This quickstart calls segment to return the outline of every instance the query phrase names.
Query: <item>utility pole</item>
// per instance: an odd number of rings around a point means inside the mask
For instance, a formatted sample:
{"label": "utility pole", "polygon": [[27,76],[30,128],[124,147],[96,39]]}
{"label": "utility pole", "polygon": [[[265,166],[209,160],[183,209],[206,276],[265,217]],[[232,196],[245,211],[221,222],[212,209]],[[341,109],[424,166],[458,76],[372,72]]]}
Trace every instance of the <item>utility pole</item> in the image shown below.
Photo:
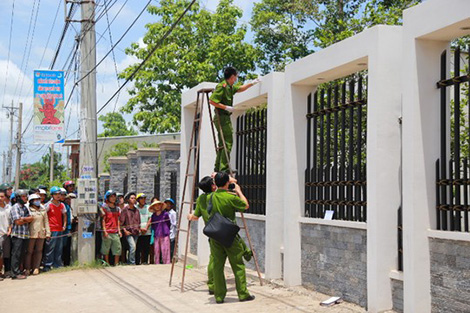
{"label": "utility pole", "polygon": [[6,154],[7,153],[3,152],[3,160],[2,158],[3,162],[3,166],[2,177],[2,182],[5,182],[6,168]]}
{"label": "utility pole", "polygon": [[50,149],[50,182],[51,184],[54,179],[54,144],[51,144]]}
{"label": "utility pole", "polygon": [[6,169],[6,182],[11,184],[12,180],[12,160],[13,154],[12,156],[13,146],[13,127],[15,111],[19,108],[13,106],[13,102],[12,100],[12,105],[8,107],[4,106],[2,107],[8,111],[8,118],[10,118],[10,144],[9,146],[10,148],[8,152],[8,159]]}
{"label": "utility pole", "polygon": [[16,152],[16,160],[15,181],[15,189],[16,191],[19,187],[20,176],[21,168],[21,152],[22,132],[22,114],[23,104],[19,102],[18,126],[17,131]]}
{"label": "utility pole", "polygon": [[[89,179],[97,179],[97,121],[96,98],[96,58],[95,9],[96,4],[94,0],[81,1],[81,41],[80,45],[81,65],[80,71],[82,80],[81,82],[80,127],[80,144],[79,167],[80,178]],[[96,203],[93,207],[83,207],[90,213],[94,212],[93,218],[88,214],[79,214],[78,254],[78,259],[81,264],[92,262],[95,256],[95,249],[94,226],[97,209]]]}

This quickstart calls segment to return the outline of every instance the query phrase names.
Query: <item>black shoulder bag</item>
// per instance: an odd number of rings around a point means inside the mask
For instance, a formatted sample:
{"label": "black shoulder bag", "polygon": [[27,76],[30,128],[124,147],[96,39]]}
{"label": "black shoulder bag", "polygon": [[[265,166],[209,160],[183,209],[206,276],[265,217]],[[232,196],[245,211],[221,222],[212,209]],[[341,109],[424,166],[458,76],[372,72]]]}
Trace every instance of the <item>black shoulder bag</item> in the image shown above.
{"label": "black shoulder bag", "polygon": [[[206,224],[203,230],[203,233],[210,238],[218,242],[224,246],[228,248],[232,245],[235,238],[240,229],[240,227],[234,223],[229,219],[225,217],[218,212],[215,212],[213,216],[209,220]],[[208,212],[209,217],[213,208],[212,201],[212,194],[208,204]]]}

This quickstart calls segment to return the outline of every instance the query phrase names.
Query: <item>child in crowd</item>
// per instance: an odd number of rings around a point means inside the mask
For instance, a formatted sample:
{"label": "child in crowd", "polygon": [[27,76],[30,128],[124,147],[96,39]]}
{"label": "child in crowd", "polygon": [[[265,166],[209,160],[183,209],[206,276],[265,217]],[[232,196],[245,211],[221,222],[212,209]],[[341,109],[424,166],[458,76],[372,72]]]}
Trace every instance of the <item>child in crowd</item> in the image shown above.
{"label": "child in crowd", "polygon": [[147,229],[152,226],[154,237],[154,246],[155,264],[160,264],[160,253],[161,251],[163,264],[170,264],[170,226],[171,226],[169,217],[168,212],[164,211],[166,204],[163,202],[156,200],[151,205],[149,208],[149,212],[153,213],[147,224]]}

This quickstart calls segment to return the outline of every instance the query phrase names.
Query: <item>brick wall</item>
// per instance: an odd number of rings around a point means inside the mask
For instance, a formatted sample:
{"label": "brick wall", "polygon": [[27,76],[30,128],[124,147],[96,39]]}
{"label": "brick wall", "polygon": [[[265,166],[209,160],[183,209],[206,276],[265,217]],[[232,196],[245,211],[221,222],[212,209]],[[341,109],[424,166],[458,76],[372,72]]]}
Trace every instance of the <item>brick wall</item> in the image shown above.
{"label": "brick wall", "polygon": [[444,313],[457,312],[470,312],[470,242],[438,239],[430,238],[430,245],[431,269],[431,296],[432,312],[440,312]]}
{"label": "brick wall", "polygon": [[341,296],[347,301],[366,307],[367,303],[367,257],[366,253],[367,243],[366,230],[323,225],[306,224],[302,224],[301,231],[301,247],[302,251],[301,260],[301,268],[303,285],[310,287],[321,293],[333,296]]}

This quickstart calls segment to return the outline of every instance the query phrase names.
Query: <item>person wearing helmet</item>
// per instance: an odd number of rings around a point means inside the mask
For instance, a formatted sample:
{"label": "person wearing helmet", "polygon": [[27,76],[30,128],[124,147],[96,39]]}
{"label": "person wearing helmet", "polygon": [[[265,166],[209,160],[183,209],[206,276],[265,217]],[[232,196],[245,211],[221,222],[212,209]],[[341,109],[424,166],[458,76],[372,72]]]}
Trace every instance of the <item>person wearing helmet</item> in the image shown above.
{"label": "person wearing helmet", "polygon": [[137,202],[136,206],[139,211],[141,220],[141,226],[140,224],[141,234],[138,239],[136,251],[136,265],[145,264],[149,264],[150,245],[151,237],[151,231],[149,228],[147,231],[147,223],[151,216],[148,210],[148,205],[146,204],[146,200],[147,196],[143,193],[139,193],[136,198]]}
{"label": "person wearing helmet", "polygon": [[29,211],[34,220],[29,225],[30,238],[28,244],[24,265],[26,275],[32,274],[35,275],[39,274],[39,270],[45,239],[51,237],[47,212],[41,203],[40,196],[36,194],[32,194],[28,197],[29,207]]}
{"label": "person wearing helmet", "polygon": [[[0,274],[2,270],[4,264],[5,266],[5,274],[10,271],[10,236],[11,231],[10,214],[11,208],[7,205],[5,201],[6,195],[6,190],[0,190]],[[0,281],[3,281],[3,276],[0,275]]]}
{"label": "person wearing helmet", "polygon": [[45,206],[46,211],[48,215],[50,230],[51,234],[51,238],[46,241],[46,258],[44,271],[49,271],[52,267],[59,268],[63,266],[62,259],[63,243],[64,241],[62,237],[63,233],[66,229],[66,222],[67,222],[65,205],[61,201],[61,191],[59,187],[53,186],[50,191],[52,198]]}
{"label": "person wearing helmet", "polygon": [[12,207],[14,205],[10,203],[12,194],[13,194],[13,187],[10,185],[5,183],[1,185],[0,186],[0,190],[4,190],[6,194],[6,198],[5,200],[6,204],[11,204]]}
{"label": "person wearing helmet", "polygon": [[167,198],[164,202],[166,205],[171,225],[170,230],[170,254],[172,258],[173,256],[175,244],[175,240],[177,228],[177,214],[174,208],[175,208],[175,201],[171,198]]}
{"label": "person wearing helmet", "polygon": [[108,264],[109,264],[109,254],[110,250],[114,258],[114,265],[118,265],[122,249],[120,239],[121,235],[120,228],[120,223],[119,218],[120,214],[119,209],[116,204],[116,191],[108,190],[105,195],[105,202],[102,206],[100,210],[102,219],[102,231],[103,229],[102,238],[101,253]]}
{"label": "person wearing helmet", "polygon": [[45,205],[47,196],[47,192],[43,189],[39,189],[39,193],[41,201],[41,204],[44,205]]}
{"label": "person wearing helmet", "polygon": [[125,204],[124,196],[123,194],[118,192],[116,195],[117,195],[117,200],[116,204],[120,211],[121,213],[124,208]]}
{"label": "person wearing helmet", "polygon": [[66,189],[68,195],[70,193],[75,193],[75,185],[73,181],[67,181],[63,183],[63,188]]}
{"label": "person wearing helmet", "polygon": [[13,225],[12,227],[11,238],[12,244],[11,259],[12,279],[24,279],[27,277],[22,274],[20,268],[23,259],[26,246],[30,234],[29,231],[29,224],[34,220],[25,204],[28,202],[28,190],[17,190],[15,193],[17,203],[12,208],[10,214],[10,218]]}

